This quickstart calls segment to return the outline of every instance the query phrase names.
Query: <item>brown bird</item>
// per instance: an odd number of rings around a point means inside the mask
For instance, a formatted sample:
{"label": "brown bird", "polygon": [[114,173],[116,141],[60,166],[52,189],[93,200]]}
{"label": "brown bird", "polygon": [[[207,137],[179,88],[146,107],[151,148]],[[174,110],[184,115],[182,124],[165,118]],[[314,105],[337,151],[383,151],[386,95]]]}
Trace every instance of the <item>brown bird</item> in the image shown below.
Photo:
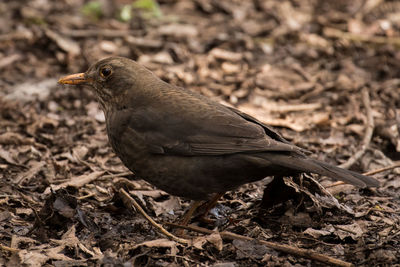
{"label": "brown bird", "polygon": [[379,185],[378,181],[370,177],[351,171],[339,168],[306,156],[304,150],[290,143],[274,130],[251,116],[233,108],[225,106],[195,92],[166,83],[142,66],[130,59],[119,57],[110,57],[97,62],[84,73],[70,75],[59,79],[60,84],[86,84],[92,87],[105,114],[108,137],[112,147],[124,164],[139,177],[172,195],[195,200],[209,199],[212,194],[220,194],[244,184],[262,179],[268,176],[276,176],[291,175],[302,172],[314,173],[323,175],[361,187],[374,187]]}

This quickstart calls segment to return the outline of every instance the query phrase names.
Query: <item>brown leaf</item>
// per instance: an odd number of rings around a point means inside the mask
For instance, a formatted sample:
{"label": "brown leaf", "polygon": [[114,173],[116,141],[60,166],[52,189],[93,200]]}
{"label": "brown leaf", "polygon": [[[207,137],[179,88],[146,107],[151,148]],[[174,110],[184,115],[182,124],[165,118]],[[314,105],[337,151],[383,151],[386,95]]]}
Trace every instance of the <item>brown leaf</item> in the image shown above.
{"label": "brown leaf", "polygon": [[62,36],[55,32],[47,28],[44,33],[52,40],[63,50],[67,52],[72,56],[80,55],[81,51],[79,44],[73,40],[66,37]]}
{"label": "brown leaf", "polygon": [[210,235],[206,236],[206,240],[214,246],[218,251],[222,251],[223,247],[223,242],[221,237],[219,233],[217,232],[214,233]]}
{"label": "brown leaf", "polygon": [[47,163],[43,162],[39,162],[35,161],[32,163],[30,163],[30,167],[29,170],[23,173],[21,173],[15,178],[14,183],[16,184],[20,184],[25,181],[28,181],[33,178],[36,174],[40,172],[45,165]]}
{"label": "brown leaf", "polygon": [[319,230],[311,228],[308,228],[302,233],[307,234],[315,238],[320,238],[318,237],[329,235],[333,233],[330,231],[323,230]]}
{"label": "brown leaf", "polygon": [[153,206],[154,210],[156,216],[160,216],[158,215],[166,213],[171,213],[175,210],[179,209],[180,207],[180,202],[178,198],[171,196],[170,198],[162,202],[152,201]]}
{"label": "brown leaf", "polygon": [[6,145],[11,144],[15,145],[34,144],[34,139],[32,138],[25,137],[18,133],[14,132],[6,132],[0,135],[0,144],[4,144]]}
{"label": "brown leaf", "polygon": [[7,162],[8,163],[18,166],[24,166],[20,164],[14,159],[14,155],[9,152],[10,151],[4,150],[0,145],[0,158],[1,158]]}
{"label": "brown leaf", "polygon": [[176,255],[178,251],[177,244],[175,241],[173,241],[166,239],[155,239],[157,240],[146,241],[135,246],[135,248],[141,246],[153,247],[170,248],[170,254],[168,254],[174,256]]}
{"label": "brown leaf", "polygon": [[[84,174],[80,176],[74,177],[71,178],[71,180],[58,185],[53,185],[52,187],[54,191],[56,191],[61,188],[66,188],[67,186],[71,186],[77,188],[79,188],[86,184],[87,184],[95,180],[104,174],[104,171],[98,171],[88,174]],[[49,187],[45,190],[44,194],[49,194],[50,192],[50,187]]]}
{"label": "brown leaf", "polygon": [[239,61],[243,58],[242,54],[233,52],[231,51],[218,48],[215,48],[210,51],[209,55],[214,58],[217,59],[235,62]]}
{"label": "brown leaf", "polygon": [[178,37],[193,37],[197,35],[198,34],[198,30],[195,26],[186,24],[179,24],[176,23],[172,24],[164,25],[158,28],[158,30],[159,34],[164,35]]}

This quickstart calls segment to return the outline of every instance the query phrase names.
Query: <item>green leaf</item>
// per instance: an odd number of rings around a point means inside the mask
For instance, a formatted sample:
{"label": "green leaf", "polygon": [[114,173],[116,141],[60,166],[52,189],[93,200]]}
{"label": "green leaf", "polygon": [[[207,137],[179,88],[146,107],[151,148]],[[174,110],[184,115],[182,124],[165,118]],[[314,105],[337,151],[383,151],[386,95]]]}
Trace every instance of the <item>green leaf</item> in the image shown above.
{"label": "green leaf", "polygon": [[82,7],[82,12],[85,16],[98,20],[103,14],[102,15],[101,3],[98,1],[90,1]]}
{"label": "green leaf", "polygon": [[153,0],[137,0],[133,2],[132,5],[134,8],[141,9],[146,12],[145,15],[152,17],[160,18],[162,15],[162,13],[157,1]]}
{"label": "green leaf", "polygon": [[132,19],[132,6],[130,5],[124,5],[121,9],[119,13],[119,18],[121,21],[126,22]]}

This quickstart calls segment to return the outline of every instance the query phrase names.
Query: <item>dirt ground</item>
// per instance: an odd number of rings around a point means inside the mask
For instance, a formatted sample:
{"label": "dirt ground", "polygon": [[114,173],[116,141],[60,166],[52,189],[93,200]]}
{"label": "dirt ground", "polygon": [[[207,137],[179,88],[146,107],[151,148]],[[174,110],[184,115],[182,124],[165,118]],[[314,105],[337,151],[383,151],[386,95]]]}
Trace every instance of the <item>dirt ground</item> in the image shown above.
{"label": "dirt ground", "polygon": [[[322,0],[247,1],[233,0],[158,1],[100,0],[91,2],[80,0],[1,0],[0,8],[0,266],[324,266],[329,265],[354,266],[400,266],[400,167],[400,79],[400,2],[385,0],[326,1]],[[197,91],[225,104],[234,106],[276,128],[288,140],[312,152],[315,158],[371,175],[381,182],[380,188],[360,189],[316,176],[285,177],[282,192],[288,192],[280,203],[269,204],[261,200],[271,178],[227,192],[210,214],[214,224],[194,222],[182,237],[190,242],[168,238],[147,221],[132,205],[132,197],[147,214],[171,233],[178,231],[171,223],[177,222],[189,205],[190,201],[170,196],[129,173],[108,145],[103,114],[91,91],[84,87],[60,86],[56,81],[63,75],[85,71],[93,62],[111,55],[130,57],[149,68],[165,81]]]}

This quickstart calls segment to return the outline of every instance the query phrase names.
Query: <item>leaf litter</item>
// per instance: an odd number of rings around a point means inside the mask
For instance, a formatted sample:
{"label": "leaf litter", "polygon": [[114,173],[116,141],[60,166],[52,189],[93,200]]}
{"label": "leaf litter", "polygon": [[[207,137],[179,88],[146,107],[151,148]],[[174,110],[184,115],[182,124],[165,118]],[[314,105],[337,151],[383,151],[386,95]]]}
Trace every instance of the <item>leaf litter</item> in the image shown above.
{"label": "leaf litter", "polygon": [[[120,188],[126,188],[152,218],[161,224],[177,221],[188,206],[188,201],[170,196],[131,175],[113,153],[107,142],[103,115],[91,92],[82,87],[75,89],[56,85],[56,79],[63,74],[83,71],[94,61],[110,55],[128,56],[145,65],[166,81],[200,92],[218,101],[238,108],[277,128],[290,141],[315,153],[315,157],[333,164],[343,164],[360,150],[367,128],[367,107],[371,110],[374,122],[373,134],[361,156],[351,167],[355,171],[364,172],[395,166],[399,160],[399,134],[400,100],[398,92],[399,82],[399,24],[396,3],[389,1],[300,1],[215,1],[207,0],[185,1],[158,1],[160,11],[157,16],[142,16],[139,9],[128,21],[118,21],[116,14],[123,9],[123,1],[100,1],[100,17],[86,16],[81,10],[91,8],[80,1],[52,1],[33,0],[21,9],[19,2],[7,1],[0,3],[0,10],[6,10],[0,20],[0,206],[1,264],[36,266],[70,265],[87,266],[106,264],[168,266],[307,266],[317,264],[312,260],[275,250],[257,240],[288,244],[360,266],[399,264],[400,228],[399,169],[390,168],[374,175],[382,183],[378,189],[357,189],[348,185],[338,185],[322,177],[286,177],[281,184],[270,183],[270,179],[247,185],[226,194],[212,214],[224,217],[216,226],[199,223],[202,229],[208,227],[212,232],[185,231],[193,241],[192,245],[184,245],[166,239],[135,211],[126,208],[118,193]],[[284,198],[272,204],[262,193],[277,189]],[[224,232],[250,237],[256,240],[229,239]],[[369,108],[362,101],[362,90],[367,90],[370,100]]]}

